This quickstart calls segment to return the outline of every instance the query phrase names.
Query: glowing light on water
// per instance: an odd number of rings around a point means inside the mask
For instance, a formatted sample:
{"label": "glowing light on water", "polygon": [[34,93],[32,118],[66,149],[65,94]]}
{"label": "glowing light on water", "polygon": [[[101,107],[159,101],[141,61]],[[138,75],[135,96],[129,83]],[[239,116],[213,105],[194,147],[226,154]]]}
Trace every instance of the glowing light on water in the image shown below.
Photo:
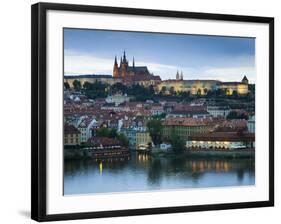
{"label": "glowing light on water", "polygon": [[102,162],[99,163],[99,167],[100,175],[101,175],[103,170],[103,166]]}

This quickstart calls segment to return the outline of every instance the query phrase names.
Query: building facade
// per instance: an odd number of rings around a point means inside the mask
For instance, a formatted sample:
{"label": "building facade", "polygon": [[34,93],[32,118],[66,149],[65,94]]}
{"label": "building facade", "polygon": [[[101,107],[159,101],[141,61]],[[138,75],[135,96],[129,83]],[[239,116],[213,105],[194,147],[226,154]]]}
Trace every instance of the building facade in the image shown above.
{"label": "building facade", "polygon": [[152,144],[152,140],[150,135],[149,132],[145,131],[140,131],[142,132],[136,132],[136,149],[146,150],[149,149],[150,145]]}
{"label": "building facade", "polygon": [[241,82],[222,82],[218,80],[184,80],[182,79],[183,75],[179,76],[178,72],[177,71],[176,78],[176,79],[165,80],[160,83],[157,87],[157,91],[160,92],[164,93],[168,95],[171,93],[171,90],[175,92],[188,92],[192,95],[205,95],[210,91],[221,89],[225,91],[226,95],[231,95],[236,91],[238,95],[243,95],[248,93],[248,80],[246,76],[244,76]]}
{"label": "building facade", "polygon": [[162,135],[164,139],[169,141],[172,135],[175,135],[184,140],[187,141],[189,137],[190,136],[196,133],[207,133],[210,127],[207,122],[203,119],[189,118],[167,118],[163,123]]}
{"label": "building facade", "polygon": [[72,125],[65,124],[64,127],[64,145],[67,146],[71,146],[80,145],[81,141],[80,140],[80,131]]}
{"label": "building facade", "polygon": [[214,150],[219,149],[233,149],[231,150],[237,149],[254,148],[255,146],[255,135],[252,133],[248,133],[228,132],[210,132],[212,133],[199,134],[201,133],[194,134],[189,137],[189,138],[186,142],[186,147],[189,149],[200,149],[198,150],[206,149],[210,149]]}
{"label": "building facade", "polygon": [[207,106],[207,110],[209,114],[210,114],[214,117],[222,117],[226,118],[230,112],[230,110],[229,106]]}

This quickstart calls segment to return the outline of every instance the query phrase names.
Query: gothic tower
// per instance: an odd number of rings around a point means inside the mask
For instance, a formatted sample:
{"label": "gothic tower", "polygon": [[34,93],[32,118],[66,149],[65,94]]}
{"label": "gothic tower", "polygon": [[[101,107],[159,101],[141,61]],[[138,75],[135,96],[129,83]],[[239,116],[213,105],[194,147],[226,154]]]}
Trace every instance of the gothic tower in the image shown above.
{"label": "gothic tower", "polygon": [[176,74],[176,80],[179,80],[180,79],[178,70]]}
{"label": "gothic tower", "polygon": [[123,78],[127,76],[127,73],[128,61],[127,61],[125,52],[124,50],[123,57],[121,65],[121,75]]}
{"label": "gothic tower", "polygon": [[113,69],[113,77],[116,77],[114,78],[119,77],[119,72],[117,60],[116,55],[115,58]]}
{"label": "gothic tower", "polygon": [[180,80],[183,80],[183,72],[181,70]]}

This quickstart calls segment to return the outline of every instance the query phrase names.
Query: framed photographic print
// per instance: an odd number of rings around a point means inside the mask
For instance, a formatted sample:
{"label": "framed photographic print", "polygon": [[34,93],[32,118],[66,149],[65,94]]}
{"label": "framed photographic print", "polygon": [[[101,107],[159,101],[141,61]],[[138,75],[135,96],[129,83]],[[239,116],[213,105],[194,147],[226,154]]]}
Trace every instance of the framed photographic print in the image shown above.
{"label": "framed photographic print", "polygon": [[274,204],[274,18],[261,17],[125,8],[45,3],[39,3],[32,6],[32,219],[43,221],[122,216],[270,206]]}

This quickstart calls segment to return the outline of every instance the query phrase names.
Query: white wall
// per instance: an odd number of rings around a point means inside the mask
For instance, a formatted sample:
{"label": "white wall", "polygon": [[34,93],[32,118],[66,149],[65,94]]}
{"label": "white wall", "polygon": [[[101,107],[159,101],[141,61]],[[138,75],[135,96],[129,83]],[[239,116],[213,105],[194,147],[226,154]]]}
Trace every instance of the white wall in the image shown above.
{"label": "white wall", "polygon": [[[14,1],[3,1],[0,8],[1,24],[0,46],[1,62],[0,71],[1,115],[1,140],[0,171],[1,175],[0,194],[0,223],[35,223],[29,219],[30,211],[30,91],[30,4],[37,2],[33,1],[14,0]],[[280,7],[277,0],[273,1],[219,0],[206,1],[200,0],[175,0],[171,1],[133,0],[119,0],[118,2],[113,0],[71,0],[65,1],[61,0],[61,2],[69,3],[131,7],[149,8],[175,10],[182,10],[200,12],[238,14],[262,16],[272,16],[276,17],[275,24],[276,31],[275,40],[276,59],[275,62],[280,62],[280,42],[281,38],[280,31]],[[281,171],[280,161],[276,165],[276,208],[266,208],[220,211],[203,212],[176,214],[147,216],[125,217],[120,218],[61,222],[59,223],[122,223],[126,224],[133,223],[151,223],[155,222],[160,223],[226,223],[230,224],[235,223],[265,223],[271,220],[277,220],[281,211],[280,198],[280,177]],[[281,146],[280,141],[277,137],[280,133],[280,117],[276,117],[276,152],[275,156],[276,160],[281,157],[279,150]],[[280,64],[276,63],[276,67],[275,72],[276,76],[275,83],[280,84]],[[276,103],[276,115],[281,114],[280,101]],[[281,91],[276,88],[276,96],[280,97]]]}

